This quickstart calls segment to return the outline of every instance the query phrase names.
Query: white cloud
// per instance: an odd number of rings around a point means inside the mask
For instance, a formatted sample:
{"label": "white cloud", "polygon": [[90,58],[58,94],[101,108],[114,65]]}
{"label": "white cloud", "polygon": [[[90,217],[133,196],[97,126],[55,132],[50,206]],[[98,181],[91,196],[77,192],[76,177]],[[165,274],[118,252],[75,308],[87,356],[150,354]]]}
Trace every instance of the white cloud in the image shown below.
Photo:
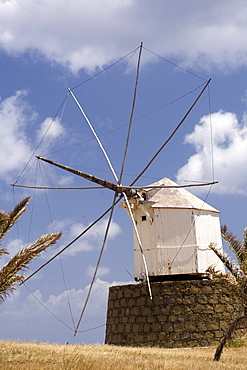
{"label": "white cloud", "polygon": [[[89,235],[91,237],[93,237],[96,233],[101,239],[101,240],[103,239],[108,221],[108,219],[103,219],[103,220],[99,222],[90,230]],[[119,225],[115,222],[111,222],[110,231],[109,229],[108,237],[109,239],[113,239],[118,235],[121,233],[121,229]]]}
{"label": "white cloud", "polygon": [[59,180],[58,183],[61,187],[71,186],[73,184],[74,180],[74,176],[70,175],[72,176],[62,176],[57,180]]}
{"label": "white cloud", "polygon": [[[89,289],[89,285],[82,289],[77,290],[73,289],[68,291],[64,291],[60,294],[56,295],[50,295],[46,301],[42,297],[42,295],[40,291],[35,292],[34,295],[50,310],[54,313],[57,314],[61,313],[61,307],[66,307],[66,302],[69,296],[70,303],[74,310],[75,315],[79,315],[82,307],[82,304],[85,300]],[[101,310],[106,311],[108,292],[110,286],[117,285],[121,285],[133,283],[134,282],[118,282],[114,281],[111,283],[97,278],[93,286],[93,288],[87,308],[87,314],[92,317],[99,315]],[[34,299],[31,295],[28,299],[33,301]]]}
{"label": "white cloud", "polygon": [[[88,315],[91,316],[99,315],[100,311],[102,310],[105,312],[107,304],[108,291],[110,286],[117,285],[133,284],[135,282],[118,282],[114,281],[110,283],[110,282],[102,280],[97,278],[94,284],[91,297],[87,309]],[[47,305],[49,309],[54,310],[57,314],[61,309],[61,305],[65,306],[67,298],[67,293],[69,294],[71,305],[74,309],[75,314],[79,315],[80,311],[82,307],[82,302],[84,302],[88,293],[89,285],[82,289],[77,290],[73,289],[68,292],[64,292],[56,296],[54,295],[50,295],[46,302],[42,302]]]}
{"label": "white cloud", "polygon": [[241,101],[245,103],[247,106],[247,90],[244,91],[244,96],[241,97]]}
{"label": "white cloud", "polygon": [[232,193],[247,194],[247,184],[246,175],[244,170],[247,166],[247,117],[245,113],[240,123],[235,113],[219,111],[218,113],[202,117],[199,124],[195,125],[194,131],[185,137],[185,142],[194,146],[196,153],[190,157],[188,161],[177,173],[177,180],[182,181],[186,180],[193,181],[208,181],[212,180],[212,157],[211,134],[211,128],[210,121],[212,122],[213,146],[213,159],[215,171],[215,180],[219,181],[219,184],[213,187],[212,191],[222,194]]}
{"label": "white cloud", "polygon": [[80,314],[88,292],[89,285],[82,289],[73,289],[56,294],[51,294],[47,296],[38,289],[32,293],[28,292],[23,286],[16,291],[4,304],[3,308],[0,313],[1,325],[1,338],[29,341],[36,340],[41,341],[58,342],[63,343],[69,341],[93,343],[99,342],[103,344],[105,328],[104,326],[98,330],[88,331],[85,334],[80,332],[81,331],[93,328],[99,325],[103,325],[106,321],[107,300],[109,287],[113,285],[126,285],[134,282],[118,282],[114,281],[111,283],[97,278],[94,285],[91,295],[76,338],[73,337],[73,326],[68,305],[68,296],[74,321],[76,324]]}
{"label": "white cloud", "polygon": [[[13,95],[1,101],[0,102],[0,129],[1,135],[0,158],[0,174],[2,179],[9,183],[11,174],[19,172],[26,165],[33,154],[36,145],[42,138],[42,146],[46,145],[63,131],[63,126],[59,119],[51,120],[51,118],[47,118],[40,124],[37,122],[38,114],[32,110],[26,99],[27,95],[27,91],[23,90],[19,90]],[[35,133],[34,131],[35,141],[30,135],[30,133],[34,127],[34,122],[39,128]],[[71,177],[67,180],[71,182]],[[27,135],[27,131],[29,131],[29,135]]]}
{"label": "white cloud", "polygon": [[245,41],[247,36],[246,11],[247,6],[245,0],[235,0],[233,8],[232,1],[228,0],[223,2],[210,0],[206,1],[182,0],[171,1],[167,0],[146,1],[138,0],[102,0],[87,1],[43,0],[38,2],[30,0],[0,1],[0,47],[10,54],[17,54],[29,51],[68,68],[76,74],[81,67],[90,70],[102,66],[122,56],[139,45],[141,41],[150,49],[165,57],[178,57],[187,66],[206,68],[213,65],[223,68],[236,68],[247,63],[247,46]]}
{"label": "white cloud", "polygon": [[[109,274],[110,272],[110,268],[106,266],[99,266],[97,274],[98,277],[102,277]],[[86,274],[91,277],[93,276],[95,270],[95,266],[90,265],[86,270]]]}
{"label": "white cloud", "polygon": [[25,102],[24,98],[27,94],[26,91],[17,91],[16,94],[0,102],[0,127],[1,135],[0,158],[0,174],[3,176],[7,176],[12,171],[17,170],[23,166],[29,158],[31,154],[31,145],[25,133],[27,122],[32,122],[35,116],[28,105]]}
{"label": "white cloud", "polygon": [[42,122],[38,131],[37,132],[37,138],[38,142],[44,138],[46,141],[51,140],[60,135],[61,135],[64,130],[64,129],[61,122],[59,118],[54,119],[54,120],[50,117],[48,117]]}
{"label": "white cloud", "polygon": [[[68,248],[63,254],[63,256],[67,255],[74,256],[76,253],[89,251],[97,249],[102,245],[102,241],[104,237],[108,219],[101,220],[94,226],[89,230],[77,241]],[[59,247],[62,249],[65,245],[69,243],[85,230],[88,226],[81,223],[75,223],[71,220],[67,219],[66,220],[54,221],[52,225],[52,230],[58,231],[62,230],[63,234],[62,241],[65,244]],[[108,240],[113,239],[121,233],[121,228],[116,222],[112,221],[108,235]]]}

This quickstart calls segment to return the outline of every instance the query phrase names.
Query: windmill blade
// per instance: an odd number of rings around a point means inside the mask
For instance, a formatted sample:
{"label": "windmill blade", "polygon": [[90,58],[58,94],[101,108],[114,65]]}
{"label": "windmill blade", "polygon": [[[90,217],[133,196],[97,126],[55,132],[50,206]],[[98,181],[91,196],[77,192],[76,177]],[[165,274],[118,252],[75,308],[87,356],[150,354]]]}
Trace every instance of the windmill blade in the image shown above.
{"label": "windmill blade", "polygon": [[70,247],[70,246],[78,240],[88,231],[105,216],[106,216],[107,213],[112,210],[112,209],[122,198],[122,196],[119,197],[119,198],[115,200],[115,203],[111,206],[102,214],[85,229],[75,238],[68,244],[62,249],[52,257],[46,262],[42,265],[30,275],[21,282],[20,285],[21,285],[31,278],[32,277],[56,258],[57,257]]}
{"label": "windmill blade", "polygon": [[105,188],[101,186],[97,186],[79,187],[58,187],[40,186],[32,186],[16,184],[9,184],[12,186],[16,187],[20,187],[32,189],[49,190],[85,190],[97,189],[102,189]]}
{"label": "windmill blade", "polygon": [[119,194],[121,194],[124,190],[128,195],[129,196],[133,196],[137,194],[137,191],[128,187],[125,187],[118,184],[115,184],[106,180],[81,171],[77,170],[50,160],[39,156],[37,156],[37,158],[43,161],[53,165],[57,167],[67,171],[84,178],[90,181],[98,184],[105,188],[111,189],[112,190]]}
{"label": "windmill blade", "polygon": [[94,129],[86,115],[80,104],[71,90],[72,89],[68,89],[69,92],[73,98],[80,110],[85,119],[89,126],[100,147],[105,157],[108,164],[115,179],[118,183],[118,178],[113,167],[109,158],[101,142]]}
{"label": "windmill blade", "polygon": [[[139,53],[137,68],[136,76],[136,80],[135,84],[133,101],[132,106],[129,124],[128,129],[128,133],[127,135],[125,149],[122,164],[120,173],[120,177],[119,181],[121,182],[124,170],[125,164],[128,148],[130,136],[130,134],[133,118],[135,106],[137,90],[139,75],[141,56],[143,45],[143,43],[141,43]],[[143,250],[141,241],[139,233],[137,229],[133,214],[128,200],[127,193],[123,191],[123,195],[125,199],[129,212],[130,217],[133,225],[138,242],[139,247],[141,252],[145,269],[148,287],[150,298],[152,301],[152,294],[147,265],[145,256]]]}
{"label": "windmill blade", "polygon": [[129,125],[128,129],[128,133],[123,160],[120,176],[120,180],[119,180],[108,156],[97,134],[90,122],[83,109],[79,102],[70,88],[68,88],[68,90],[78,107],[86,121],[101,149],[104,155],[113,175],[116,181],[120,184],[121,182],[123,171],[125,161],[128,147],[128,144],[130,133],[135,104],[138,81],[140,66],[141,55],[142,51],[143,43],[141,43],[139,52],[138,63],[137,67],[136,80],[134,92],[134,96],[133,100],[131,113]]}
{"label": "windmill blade", "polygon": [[116,202],[117,192],[115,192],[112,205],[111,208],[111,210],[106,229],[102,245],[98,259],[95,269],[94,273],[89,289],[84,305],[82,310],[76,327],[74,332],[74,336],[76,336],[79,327],[84,313],[90,297],[91,293],[97,274],[98,270],[101,260],[106,243],[110,227]]}
{"label": "windmill blade", "polygon": [[136,75],[136,79],[135,84],[134,93],[131,111],[129,123],[128,127],[128,131],[126,141],[122,164],[120,174],[120,183],[122,180],[127,154],[130,136],[131,127],[132,127],[133,118],[135,107],[137,91],[137,88],[139,79],[139,75],[141,58],[143,43],[141,43],[139,52],[137,68]]}
{"label": "windmill blade", "polygon": [[[130,188],[131,189],[135,189],[138,193],[142,190],[146,189],[177,188],[196,187],[213,185],[218,183],[218,181],[214,181],[212,182],[194,184],[176,185],[177,186],[173,185],[145,186],[124,186],[119,185],[119,189],[122,189],[122,192],[128,192]],[[9,184],[14,187],[19,187],[32,189],[53,190],[81,190],[102,189],[105,187],[101,186],[97,186],[79,187],[58,187],[38,186],[32,186],[17,184]]]}
{"label": "windmill blade", "polygon": [[98,184],[114,191],[120,192],[122,191],[118,191],[118,185],[108,181],[92,175],[72,168],[58,163],[42,157],[38,156],[37,157],[37,158],[52,165],[79,176],[84,178],[90,181]]}
{"label": "windmill blade", "polygon": [[[140,63],[143,44],[141,42],[139,54],[138,61],[136,76],[136,80],[135,84],[133,101],[132,106],[129,124],[128,128],[128,132],[126,140],[125,149],[121,168],[120,175],[119,183],[121,182],[124,170],[126,158],[127,154],[131,128],[133,119],[134,112],[136,99],[137,89],[139,77]],[[129,212],[130,217],[133,225],[138,242],[139,247],[141,252],[145,269],[148,287],[150,298],[152,301],[152,294],[147,265],[139,233],[137,229],[133,214],[129,203],[127,193],[123,191],[123,195],[125,199]]]}
{"label": "windmill blade", "polygon": [[205,85],[199,94],[190,107],[186,113],[177,126],[172,133],[168,138],[162,145],[159,149],[151,159],[145,167],[139,174],[131,184],[131,186],[135,184],[138,180],[147,170],[152,163],[159,154],[172,138],[183,123],[198,101],[208,86],[211,81],[211,78],[210,78]]}
{"label": "windmill blade", "polygon": [[138,243],[141,253],[144,265],[147,281],[149,293],[150,298],[152,301],[152,294],[151,287],[150,283],[148,270],[146,260],[143,249],[139,233],[137,228],[136,223],[134,219],[133,213],[131,209],[129,201],[125,193],[123,193],[124,198],[127,205],[127,206],[129,213],[134,229],[137,239]]}

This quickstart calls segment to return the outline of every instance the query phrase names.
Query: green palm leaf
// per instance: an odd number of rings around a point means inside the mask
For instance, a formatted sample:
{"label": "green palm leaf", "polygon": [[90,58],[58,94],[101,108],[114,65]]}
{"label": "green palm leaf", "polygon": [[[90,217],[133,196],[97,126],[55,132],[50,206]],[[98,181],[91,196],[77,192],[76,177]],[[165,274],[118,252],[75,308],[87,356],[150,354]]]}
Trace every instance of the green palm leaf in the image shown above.
{"label": "green palm leaf", "polygon": [[[7,297],[15,290],[18,285],[18,283],[24,279],[24,275],[18,273],[28,267],[29,263],[35,258],[43,251],[54,244],[61,237],[62,233],[54,233],[41,236],[36,242],[18,252],[16,255],[9,259],[7,263],[0,270],[0,303],[4,302]],[[8,213],[4,211],[0,211],[0,242],[3,238],[5,234],[9,232],[10,228],[14,225],[21,215],[26,211],[26,207],[30,199],[30,197],[24,199],[18,204],[17,204],[12,212]],[[8,254],[8,251],[4,248],[0,248],[0,256],[4,254]]]}
{"label": "green palm leaf", "polygon": [[227,225],[221,226],[221,232],[222,236],[229,245],[231,249],[234,253],[237,259],[238,263],[231,261],[229,257],[224,253],[220,252],[217,248],[215,244],[210,244],[209,246],[216,254],[221,260],[228,269],[229,273],[223,273],[215,270],[214,266],[210,266],[207,270],[213,277],[218,278],[226,285],[229,290],[237,296],[239,301],[242,303],[244,310],[244,316],[236,319],[230,326],[224,335],[219,345],[216,350],[214,360],[219,361],[225,344],[227,339],[231,337],[231,335],[236,328],[239,322],[247,320],[247,227],[244,231],[244,235],[243,240],[241,243],[238,238],[228,231]]}
{"label": "green palm leaf", "polygon": [[2,240],[4,236],[10,229],[15,223],[18,219],[26,210],[26,206],[29,201],[31,197],[26,197],[28,198],[23,199],[20,203],[16,205],[13,211],[9,213],[3,212],[5,211],[0,211],[0,241]]}
{"label": "green palm leaf", "polygon": [[[227,268],[233,276],[237,279],[239,278],[239,269],[237,265],[232,261],[231,261],[227,255],[227,254],[220,252],[215,244],[211,243],[209,246],[215,253]],[[217,272],[219,277],[219,275],[220,273]],[[212,272],[211,268],[210,271]],[[224,275],[223,273],[221,276]]]}
{"label": "green palm leaf", "polygon": [[230,232],[228,231],[228,227],[225,225],[224,224],[221,228],[221,234],[224,239],[228,244],[236,256],[238,261],[240,264],[241,266],[244,261],[245,256],[244,255],[244,248],[242,242],[234,235]]}

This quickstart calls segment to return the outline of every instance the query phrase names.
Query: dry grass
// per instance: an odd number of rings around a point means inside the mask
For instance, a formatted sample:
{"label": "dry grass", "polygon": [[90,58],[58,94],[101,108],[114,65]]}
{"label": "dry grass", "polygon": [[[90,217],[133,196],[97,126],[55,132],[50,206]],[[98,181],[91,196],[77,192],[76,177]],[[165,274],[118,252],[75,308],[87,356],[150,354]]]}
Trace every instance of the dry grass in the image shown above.
{"label": "dry grass", "polygon": [[0,341],[1,346],[0,361],[0,369],[36,370],[45,369],[72,369],[95,370],[129,370],[146,369],[150,370],[169,369],[173,370],[188,369],[199,370],[230,369],[228,370],[239,369],[246,370],[247,366],[246,357],[246,344],[236,348],[231,347],[225,349],[221,361],[216,363],[212,361],[215,348],[172,349],[123,347],[104,345],[63,345],[33,342],[29,343],[6,341]]}

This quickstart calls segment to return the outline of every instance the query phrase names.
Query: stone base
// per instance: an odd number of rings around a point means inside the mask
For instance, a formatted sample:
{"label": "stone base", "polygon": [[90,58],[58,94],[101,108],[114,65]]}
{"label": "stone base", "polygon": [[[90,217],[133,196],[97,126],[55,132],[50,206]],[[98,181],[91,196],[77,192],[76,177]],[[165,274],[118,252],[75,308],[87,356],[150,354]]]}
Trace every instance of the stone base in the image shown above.
{"label": "stone base", "polygon": [[160,346],[168,348],[195,346],[209,346],[218,345],[220,339],[229,325],[234,319],[243,315],[243,307],[238,301],[236,297],[232,296],[227,289],[221,282],[212,280],[198,281],[151,282],[153,300],[150,300],[148,293],[147,284],[136,284],[121,286],[114,286],[109,289],[109,293],[107,319],[105,343],[109,344],[129,346]]}

